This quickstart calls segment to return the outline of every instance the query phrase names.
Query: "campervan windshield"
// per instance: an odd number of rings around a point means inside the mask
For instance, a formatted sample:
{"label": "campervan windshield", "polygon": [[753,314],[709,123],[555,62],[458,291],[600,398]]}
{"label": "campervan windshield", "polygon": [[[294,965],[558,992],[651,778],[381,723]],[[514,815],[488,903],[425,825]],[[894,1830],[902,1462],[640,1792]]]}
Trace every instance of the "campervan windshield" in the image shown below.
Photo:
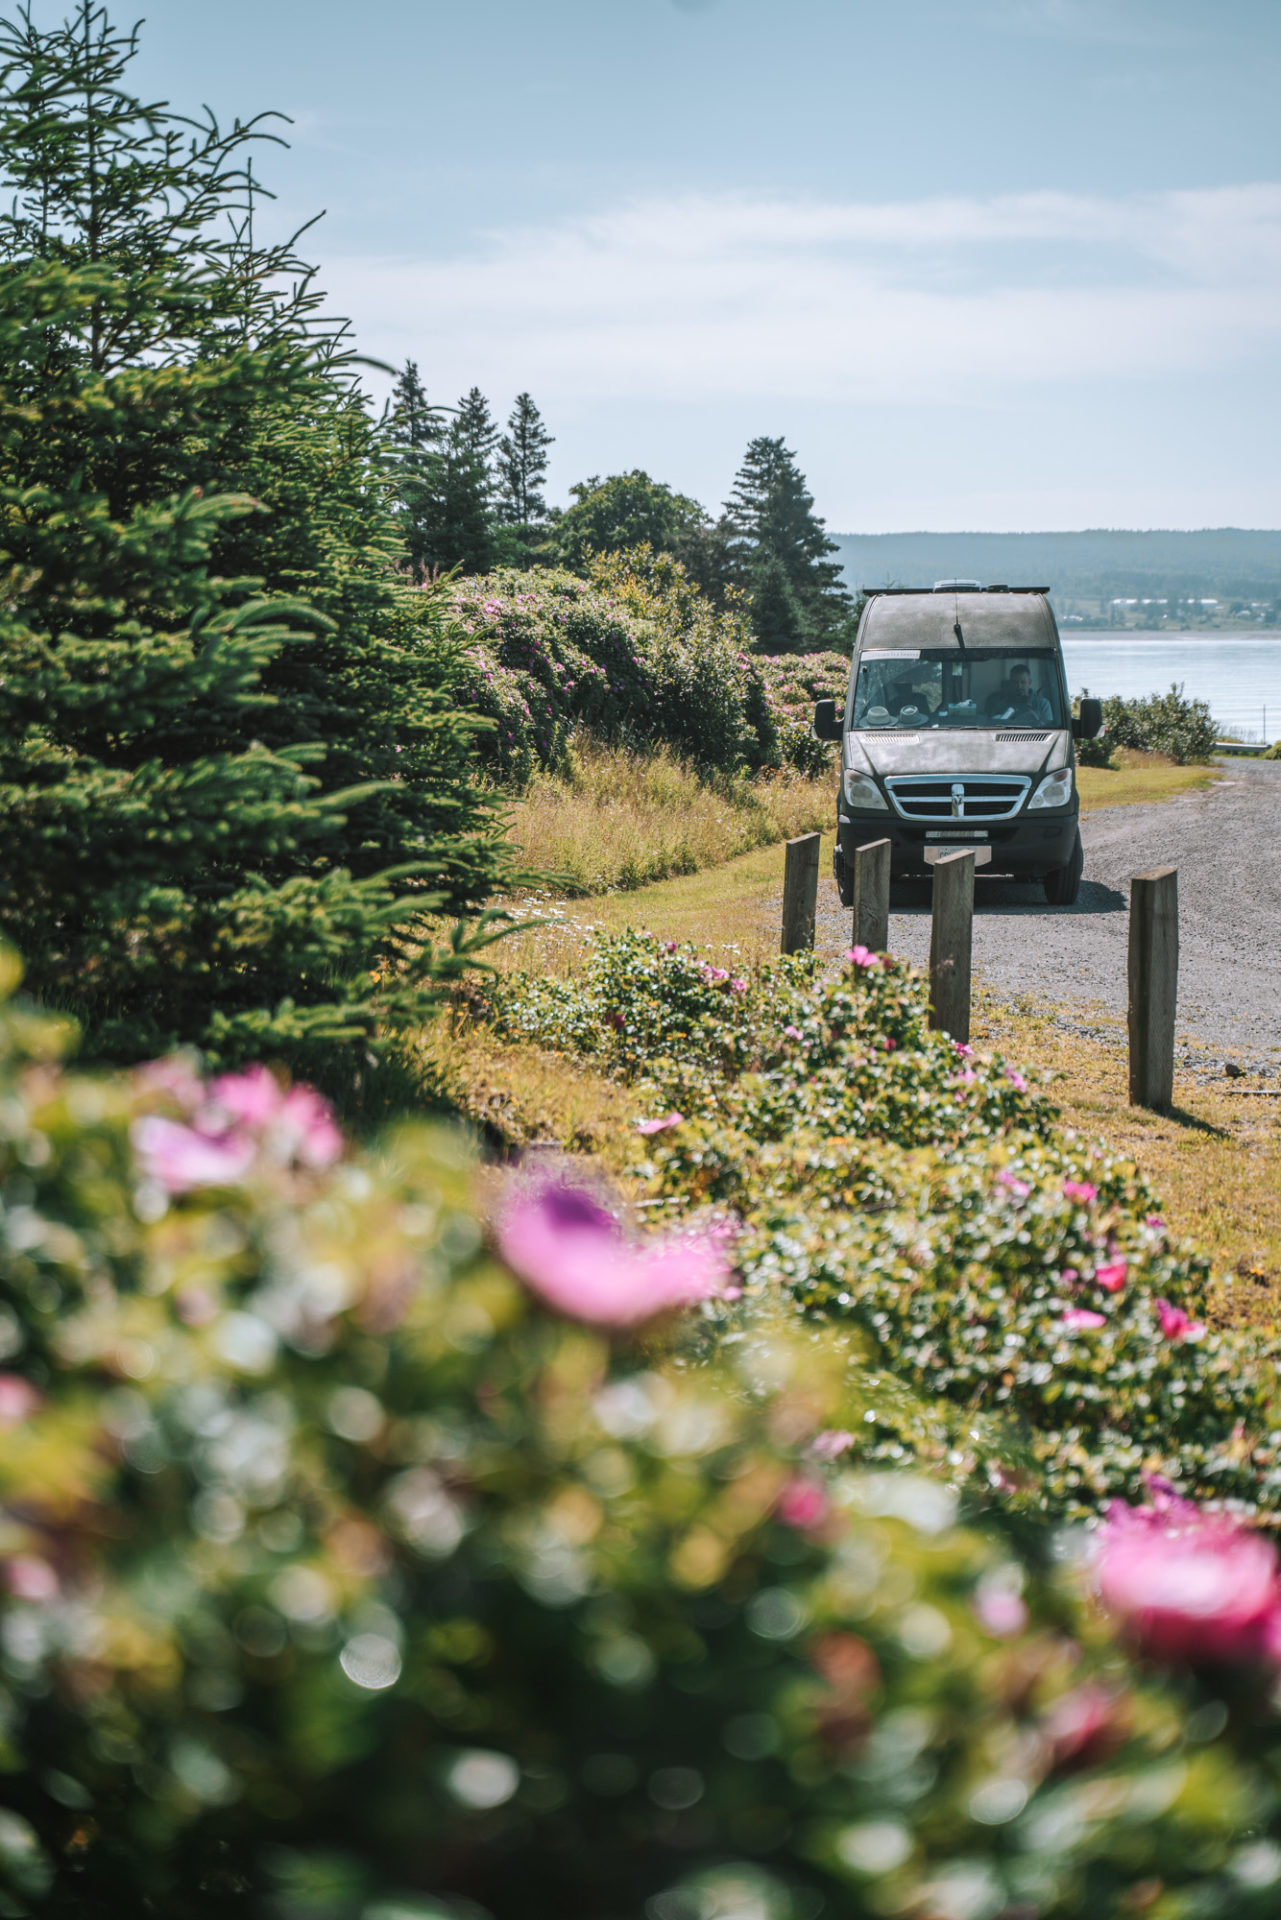
{"label": "campervan windshield", "polygon": [[1067,727],[1058,658],[1052,651],[968,648],[961,650],[864,650],[860,657],[851,725],[856,731],[885,728],[921,730],[989,729],[1059,729]]}

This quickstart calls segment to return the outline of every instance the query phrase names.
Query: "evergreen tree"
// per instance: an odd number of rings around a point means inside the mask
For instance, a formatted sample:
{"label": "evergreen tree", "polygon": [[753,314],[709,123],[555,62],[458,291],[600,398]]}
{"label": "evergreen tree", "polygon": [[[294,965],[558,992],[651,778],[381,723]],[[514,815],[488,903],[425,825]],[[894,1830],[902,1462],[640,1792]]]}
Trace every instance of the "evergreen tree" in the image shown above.
{"label": "evergreen tree", "polygon": [[394,385],[387,437],[393,452],[398,500],[406,549],[414,581],[420,585],[426,576],[430,541],[424,512],[435,467],[439,460],[443,428],[442,409],[429,405],[416,362],[408,358]]}
{"label": "evergreen tree", "polygon": [[757,568],[749,609],[750,624],[760,651],[772,655],[804,651],[804,633],[802,620],[786,573],[777,557],[770,553]]}
{"label": "evergreen tree", "polygon": [[499,439],[498,429],[491,416],[487,399],[474,385],[460,402],[457,415],[458,441],[484,470],[487,482],[487,491],[491,495],[497,491],[497,478],[494,472],[495,452]]}
{"label": "evergreen tree", "polygon": [[484,398],[474,388],[460,403],[445,433],[441,449],[417,495],[416,513],[424,565],[435,572],[459,570],[465,574],[485,573],[495,564],[496,553],[491,513],[492,479],[483,449],[486,433],[494,433]]}
{"label": "evergreen tree", "polygon": [[511,525],[531,526],[546,519],[548,510],[542,487],[548,464],[546,449],[554,442],[554,437],[546,432],[540,412],[526,391],[518,396],[507,424],[507,431],[498,444],[499,505],[501,518]]}
{"label": "evergreen tree", "polygon": [[[758,595],[768,609],[779,606],[777,587],[765,584],[770,561],[777,562],[801,623],[800,650],[822,648],[845,636],[851,612],[851,599],[842,582],[842,569],[826,557],[838,550],[826,535],[823,522],[814,512],[814,502],[792,453],[780,438],[760,437],[751,441],[724,513],[732,571],[755,605]],[[765,635],[757,628],[758,642],[765,647]]]}
{"label": "evergreen tree", "polygon": [[[422,909],[464,909],[489,890],[497,856],[472,773],[471,722],[451,698],[461,650],[433,598],[397,583],[392,564],[398,546],[376,435],[346,366],[343,336],[320,323],[311,274],[286,248],[256,249],[246,148],[261,128],[188,123],[131,95],[124,78],[136,44],[84,0],[69,23],[41,31],[25,13],[0,28],[0,178],[11,210],[0,219],[0,773],[0,925],[26,956],[32,987],[81,1018],[91,1054],[125,1059],[194,1040],[223,1063],[266,1050],[343,1093],[383,1019],[422,1011],[418,987],[439,965],[414,939]],[[388,972],[400,983],[379,997],[373,980]]]}

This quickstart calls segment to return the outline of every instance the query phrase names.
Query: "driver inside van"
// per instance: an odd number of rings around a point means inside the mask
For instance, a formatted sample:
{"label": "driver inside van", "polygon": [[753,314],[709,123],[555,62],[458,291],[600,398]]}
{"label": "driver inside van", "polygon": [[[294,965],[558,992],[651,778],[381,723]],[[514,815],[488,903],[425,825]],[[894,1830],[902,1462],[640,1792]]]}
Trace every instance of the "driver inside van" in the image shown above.
{"label": "driver inside van", "polygon": [[986,705],[989,715],[994,718],[1007,718],[1014,715],[1032,714],[1036,725],[1051,726],[1053,717],[1049,702],[1040,694],[1033,690],[1031,670],[1025,662],[1019,662],[1012,667],[1007,682],[987,699]]}

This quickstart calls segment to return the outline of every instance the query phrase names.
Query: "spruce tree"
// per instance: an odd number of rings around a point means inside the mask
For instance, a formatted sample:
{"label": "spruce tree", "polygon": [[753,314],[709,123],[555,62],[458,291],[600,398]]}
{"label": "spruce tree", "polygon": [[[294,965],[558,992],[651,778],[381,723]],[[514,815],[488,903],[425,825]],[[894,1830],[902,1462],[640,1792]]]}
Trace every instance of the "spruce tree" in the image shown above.
{"label": "spruce tree", "polygon": [[[426,566],[436,572],[485,573],[495,564],[496,552],[491,511],[492,479],[483,448],[486,434],[493,432],[484,398],[475,389],[459,403],[421,490],[419,512],[423,555]],[[483,413],[473,403],[478,400]]]}
{"label": "spruce tree", "polygon": [[[764,606],[778,607],[777,587],[765,584],[770,561],[778,563],[801,622],[800,648],[816,650],[844,637],[851,614],[851,598],[842,583],[842,569],[826,557],[838,550],[827,537],[822,520],[814,513],[814,502],[792,453],[780,438],[757,437],[749,445],[724,513],[733,573],[754,603],[761,594]],[[759,643],[766,648],[765,634],[756,628]]]}
{"label": "spruce tree", "polygon": [[507,431],[498,444],[499,503],[501,517],[508,525],[531,526],[546,519],[548,510],[542,488],[548,465],[546,449],[555,441],[546,431],[539,411],[528,392],[518,395],[507,424]]}
{"label": "spruce tree", "polygon": [[429,405],[416,362],[408,358],[394,385],[387,438],[392,451],[398,504],[408,562],[415,582],[421,584],[427,575],[429,544],[427,504],[432,476],[439,458],[443,427],[443,409]]}
{"label": "spruce tree", "polygon": [[125,76],[136,46],[89,0],[60,28],[37,30],[26,12],[0,28],[0,176],[11,210],[0,219],[0,615],[0,805],[0,926],[25,955],[32,987],[80,1017],[92,1055],[124,1059],[194,1040],[224,1063],[258,1052],[281,1056],[342,1093],[384,1019],[412,1015],[437,964],[416,936],[422,909],[463,908],[485,896],[498,858],[472,771],[471,722],[451,697],[461,642],[443,627],[439,599],[396,582],[397,537],[376,432],[348,370],[344,336],[321,322],[311,274],[288,249],[255,246],[247,149],[262,127],[189,122],[130,93]]}

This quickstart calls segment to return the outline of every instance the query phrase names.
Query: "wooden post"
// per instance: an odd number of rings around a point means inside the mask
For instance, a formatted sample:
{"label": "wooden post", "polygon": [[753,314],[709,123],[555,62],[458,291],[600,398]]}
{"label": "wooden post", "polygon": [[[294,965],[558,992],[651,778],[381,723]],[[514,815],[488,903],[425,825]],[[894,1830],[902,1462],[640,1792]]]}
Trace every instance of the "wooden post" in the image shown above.
{"label": "wooden post", "polygon": [[930,1026],[961,1042],[968,1042],[970,1027],[972,929],[975,863],[972,849],[943,856],[934,867],[930,961]]}
{"label": "wooden post", "polygon": [[863,946],[873,952],[884,952],[888,946],[891,841],[887,838],[855,849],[853,857],[853,944]]}
{"label": "wooden post", "polygon": [[821,836],[815,832],[786,842],[781,950],[783,954],[813,949]]}
{"label": "wooden post", "polygon": [[1129,1103],[1161,1112],[1169,1110],[1173,1099],[1174,1045],[1178,965],[1178,919],[1177,868],[1165,867],[1132,877],[1128,949]]}

